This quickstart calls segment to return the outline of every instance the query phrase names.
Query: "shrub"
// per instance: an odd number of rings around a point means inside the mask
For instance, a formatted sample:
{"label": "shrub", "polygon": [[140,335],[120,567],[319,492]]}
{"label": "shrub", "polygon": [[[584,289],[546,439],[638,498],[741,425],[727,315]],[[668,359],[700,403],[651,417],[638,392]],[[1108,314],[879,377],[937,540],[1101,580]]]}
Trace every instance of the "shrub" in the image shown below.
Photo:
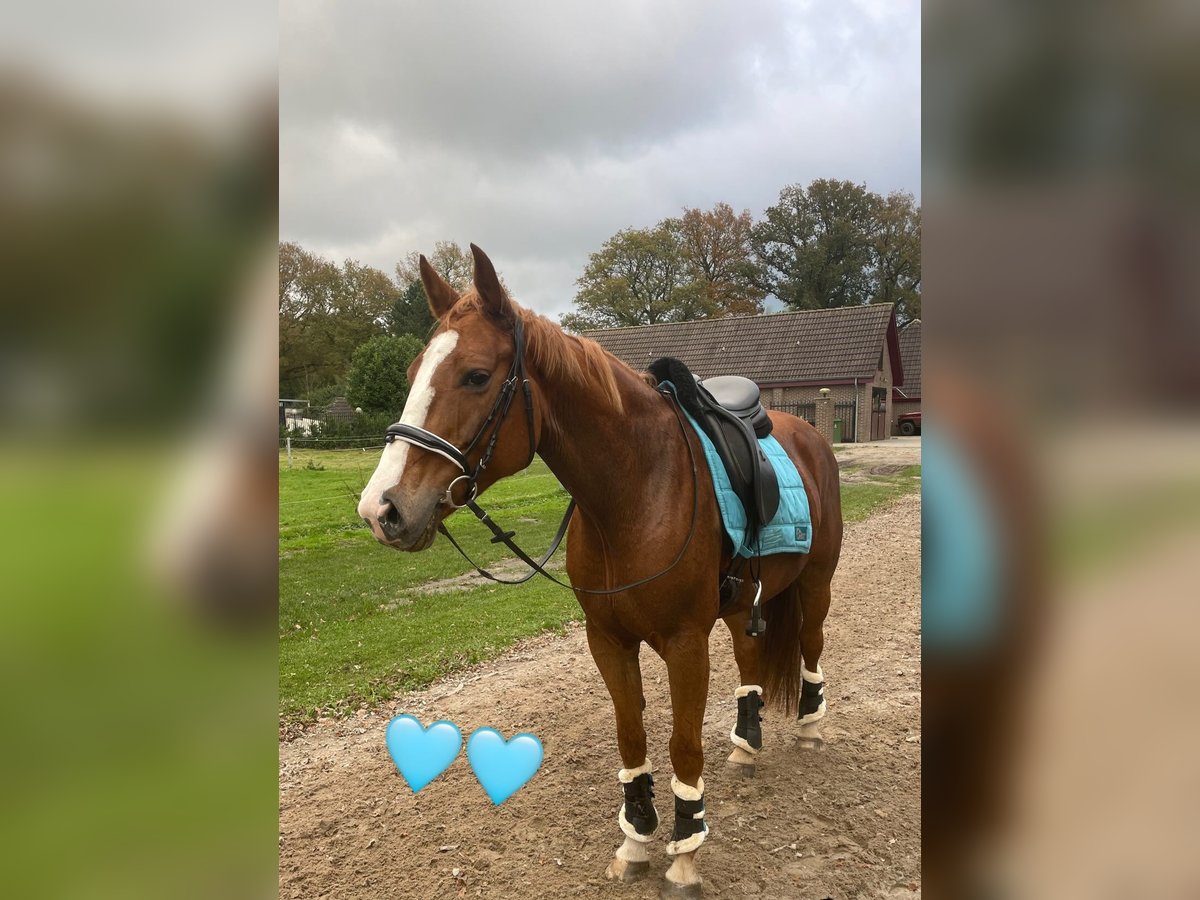
{"label": "shrub", "polygon": [[422,348],[421,341],[410,335],[378,335],[360,346],[354,353],[347,379],[347,398],[352,406],[360,407],[367,413],[382,413],[397,417],[403,408],[408,393],[407,370]]}

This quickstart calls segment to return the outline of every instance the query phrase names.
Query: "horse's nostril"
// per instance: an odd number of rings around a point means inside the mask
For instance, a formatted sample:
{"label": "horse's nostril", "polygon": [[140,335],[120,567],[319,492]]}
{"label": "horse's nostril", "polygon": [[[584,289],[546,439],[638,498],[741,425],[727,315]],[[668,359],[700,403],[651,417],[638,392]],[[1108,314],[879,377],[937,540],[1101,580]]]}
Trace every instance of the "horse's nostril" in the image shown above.
{"label": "horse's nostril", "polygon": [[395,506],[390,500],[384,499],[381,505],[377,521],[386,536],[391,539],[395,539],[401,529],[401,517]]}

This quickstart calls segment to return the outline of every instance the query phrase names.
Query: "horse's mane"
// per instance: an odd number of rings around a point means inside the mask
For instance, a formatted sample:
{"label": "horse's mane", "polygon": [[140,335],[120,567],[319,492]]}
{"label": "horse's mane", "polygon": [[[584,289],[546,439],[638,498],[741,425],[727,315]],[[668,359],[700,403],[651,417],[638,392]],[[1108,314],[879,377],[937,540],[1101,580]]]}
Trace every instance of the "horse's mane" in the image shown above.
{"label": "horse's mane", "polygon": [[[560,379],[592,390],[616,412],[624,412],[622,399],[614,372],[614,367],[626,368],[634,377],[643,380],[638,374],[594,341],[565,333],[560,326],[532,311],[513,303],[513,308],[520,317],[525,330],[528,361],[534,370],[548,379]],[[481,299],[473,288],[466,292],[455,306],[455,311],[481,310]]]}

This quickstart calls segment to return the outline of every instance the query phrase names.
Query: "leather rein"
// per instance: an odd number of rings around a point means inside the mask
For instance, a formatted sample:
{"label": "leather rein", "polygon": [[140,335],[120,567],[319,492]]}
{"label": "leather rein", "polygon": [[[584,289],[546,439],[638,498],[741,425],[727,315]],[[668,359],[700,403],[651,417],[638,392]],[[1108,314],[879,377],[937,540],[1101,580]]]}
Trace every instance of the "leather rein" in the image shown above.
{"label": "leather rein", "polygon": [[[423,428],[398,422],[388,427],[385,433],[385,444],[399,440],[443,457],[458,467],[461,473],[451,481],[439,503],[455,509],[466,507],[494,534],[490,542],[503,544],[531,569],[518,579],[505,579],[492,574],[475,563],[446,528],[444,521],[437,528],[479,575],[494,582],[512,585],[523,584],[539,574],[559,585],[577,592],[598,595],[614,594],[644,585],[668,573],[679,563],[693,539],[697,525],[699,482],[696,458],[674,394],[664,388],[658,391],[670,400],[688,450],[693,482],[693,507],[687,539],[670,564],[656,574],[611,589],[584,589],[560,581],[544,568],[562,543],[577,503],[572,497],[549,548],[535,561],[514,542],[516,531],[505,531],[476,503],[478,481],[494,454],[500,431],[519,388],[523,392],[528,434],[529,455],[524,468],[532,462],[537,450],[534,425],[532,396],[524,362],[525,343],[523,322],[516,316],[514,326],[514,360],[498,397],[470,443],[462,450],[440,436]],[[459,482],[466,482],[467,499],[462,503],[455,503],[453,493]],[[468,457],[486,439],[484,450],[477,465],[471,466]]]}

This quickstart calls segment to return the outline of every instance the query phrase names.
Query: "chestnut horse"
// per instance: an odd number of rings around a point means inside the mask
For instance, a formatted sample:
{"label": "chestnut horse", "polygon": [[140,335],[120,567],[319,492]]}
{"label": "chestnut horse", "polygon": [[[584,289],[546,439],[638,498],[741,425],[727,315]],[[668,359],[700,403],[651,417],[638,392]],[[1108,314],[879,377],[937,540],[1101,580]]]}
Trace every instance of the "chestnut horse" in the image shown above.
{"label": "chestnut horse", "polygon": [[[488,257],[474,245],[474,285],[460,296],[422,257],[419,269],[438,328],[409,371],[410,395],[357,509],[382,544],[408,552],[427,549],[446,516],[494,483],[525,468],[537,452],[576,502],[567,533],[566,571],[586,618],[588,646],[613,701],[625,799],[617,818],[625,839],[608,868],[608,877],[629,881],[648,871],[648,846],[658,825],[644,725],[639,649],[644,641],[666,662],[674,722],[669,747],[676,816],[663,895],[700,896],[695,854],[705,837],[702,729],[709,683],[709,635],[719,615],[719,583],[731,560],[700,442],[671,397],[593,342],[565,334],[558,326],[510,301]],[[740,675],[731,762],[750,765],[761,744],[759,709],[763,698],[809,722],[825,714],[822,668],[823,627],[842,538],[838,465],[830,447],[805,420],[772,411],[773,434],[795,462],[809,497],[812,516],[811,553],[766,555],[757,562],[766,631],[761,637],[746,636],[755,591],[749,577],[724,610]]]}

